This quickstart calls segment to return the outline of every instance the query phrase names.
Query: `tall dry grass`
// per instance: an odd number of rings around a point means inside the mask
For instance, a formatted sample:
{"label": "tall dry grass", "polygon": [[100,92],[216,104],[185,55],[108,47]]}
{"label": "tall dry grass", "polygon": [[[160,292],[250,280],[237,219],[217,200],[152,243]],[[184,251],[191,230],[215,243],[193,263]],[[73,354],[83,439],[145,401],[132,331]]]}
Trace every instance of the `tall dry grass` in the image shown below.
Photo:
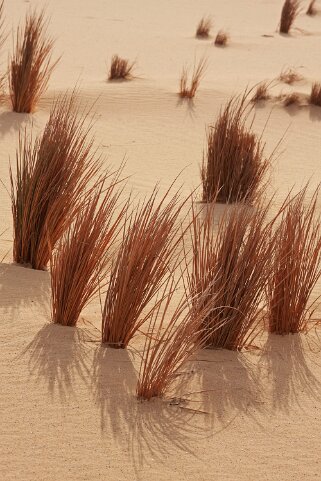
{"label": "tall dry grass", "polygon": [[242,97],[232,97],[221,111],[215,125],[209,127],[207,133],[207,149],[204,156],[201,171],[201,175],[203,190],[202,198],[203,202],[210,202],[215,201],[225,203],[238,201],[253,203],[259,196],[264,186],[267,173],[269,169],[274,152],[269,157],[265,157],[265,145],[261,138],[251,131],[253,120],[249,123],[249,117],[251,113],[251,108],[248,99],[248,91]]}
{"label": "tall dry grass", "polygon": [[155,299],[163,284],[174,267],[176,262],[176,248],[181,238],[180,227],[177,220],[185,201],[181,201],[178,192],[171,198],[168,191],[158,202],[157,197],[157,190],[154,190],[150,197],[141,205],[134,207],[125,224],[120,249],[112,264],[109,279],[102,319],[102,342],[116,348],[125,348],[149,316],[148,310],[156,308]]}
{"label": "tall dry grass", "polygon": [[315,82],[312,86],[310,95],[309,100],[310,104],[315,105],[321,107],[321,83]]}
{"label": "tall dry grass", "polygon": [[199,87],[202,78],[206,70],[207,65],[207,61],[203,58],[197,63],[199,64],[194,64],[192,75],[190,83],[189,84],[188,73],[189,73],[186,67],[183,68],[180,80],[180,84],[179,95],[181,98],[185,98],[190,99],[194,97]]}
{"label": "tall dry grass", "polygon": [[281,334],[296,333],[306,330],[309,322],[313,317],[315,302],[311,302],[311,295],[314,288],[321,275],[321,222],[320,217],[317,213],[317,207],[319,188],[315,191],[310,200],[307,199],[307,186],[294,196],[283,211],[280,223],[276,229],[276,235],[275,249],[272,254],[271,259],[272,270],[268,280],[267,291],[269,330],[274,333]]}
{"label": "tall dry grass", "polygon": [[106,276],[106,270],[113,254],[113,244],[116,238],[124,216],[126,212],[126,205],[116,213],[120,192],[118,185],[119,171],[110,179],[105,178],[102,183],[98,184],[78,210],[74,221],[63,235],[54,251],[50,261],[52,302],[52,321],[66,326],[75,326],[83,309],[98,292],[101,284]]}
{"label": "tall dry grass", "polygon": [[12,106],[13,111],[18,112],[30,113],[34,111],[41,96],[46,90],[52,72],[58,61],[52,62],[52,53],[54,42],[46,33],[47,26],[44,11],[38,13],[35,11],[27,14],[24,27],[19,26],[17,31],[13,54],[10,60],[9,67],[9,87]]}
{"label": "tall dry grass", "polygon": [[212,21],[210,17],[203,17],[200,21],[197,27],[196,33],[196,37],[199,38],[208,38],[210,34],[210,31],[213,25]]}
{"label": "tall dry grass", "polygon": [[114,55],[111,60],[111,64],[108,76],[108,80],[112,81],[113,80],[131,80],[133,77],[133,69],[135,65],[135,62],[131,62],[127,59],[122,58],[117,55]]}
{"label": "tall dry grass", "polygon": [[[203,345],[204,341],[200,333],[202,322],[211,306],[204,306],[196,311],[191,308],[191,301],[187,290],[176,304],[173,296],[177,296],[178,282],[169,279],[160,302],[157,307],[152,313],[148,325],[139,373],[136,391],[138,398],[148,400],[154,397],[162,397],[177,377],[177,373],[183,366]],[[175,302],[176,306],[172,312],[172,307]]]}
{"label": "tall dry grass", "polygon": [[88,119],[89,112],[82,111],[77,104],[76,94],[64,94],[55,101],[43,133],[33,142],[31,135],[26,132],[20,136],[16,157],[16,167],[15,172],[10,166],[12,207],[14,232],[13,255],[14,261],[21,264],[27,264],[36,269],[46,269],[53,248],[58,240],[70,224],[81,202],[88,185],[98,172],[100,165],[100,160],[96,158],[93,149],[93,138],[91,134],[91,125]]}
{"label": "tall dry grass", "polygon": [[284,4],[283,5],[281,13],[280,28],[280,33],[287,34],[288,34],[292,26],[294,21],[298,15],[300,10],[300,0],[285,0]]}
{"label": "tall dry grass", "polygon": [[191,231],[193,261],[189,269],[188,284],[196,318],[200,309],[205,309],[209,306],[210,310],[202,322],[201,335],[206,347],[238,350],[252,345],[259,331],[258,326],[261,320],[263,307],[262,303],[269,273],[269,265],[274,246],[271,227],[273,221],[267,222],[268,206],[259,205],[256,209],[243,206],[226,211],[216,227],[214,218],[215,206],[211,205],[203,217],[194,213]]}

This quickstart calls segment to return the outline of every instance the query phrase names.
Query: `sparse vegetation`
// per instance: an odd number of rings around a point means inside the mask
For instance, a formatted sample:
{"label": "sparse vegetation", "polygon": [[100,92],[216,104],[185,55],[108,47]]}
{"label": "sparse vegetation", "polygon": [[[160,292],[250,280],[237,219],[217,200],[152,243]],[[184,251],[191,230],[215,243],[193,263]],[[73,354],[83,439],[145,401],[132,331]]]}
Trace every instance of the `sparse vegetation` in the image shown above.
{"label": "sparse vegetation", "polygon": [[217,46],[226,46],[229,40],[229,36],[228,33],[222,30],[220,30],[217,34],[214,43]]}
{"label": "sparse vegetation", "polygon": [[47,23],[44,17],[44,10],[39,15],[35,12],[27,14],[24,28],[19,26],[14,47],[14,52],[9,65],[9,86],[12,109],[16,112],[20,112],[29,113],[34,112],[40,98],[46,89],[52,72],[58,61],[52,62],[51,60],[54,41],[46,36],[46,31]]}
{"label": "sparse vegetation", "polygon": [[258,85],[257,86],[254,94],[251,100],[251,101],[255,103],[261,101],[268,100],[270,97],[268,90],[270,85],[269,83],[265,81],[266,82],[262,82]]}
{"label": "sparse vegetation", "polygon": [[321,225],[320,218],[317,214],[317,207],[319,188],[315,192],[310,201],[307,201],[307,186],[293,197],[282,213],[281,221],[276,230],[276,237],[275,248],[271,257],[272,271],[269,277],[267,293],[269,326],[270,332],[278,334],[285,334],[305,331],[313,315],[314,309],[314,303],[309,301],[313,289],[321,275]]}
{"label": "sparse vegetation", "polygon": [[210,31],[212,27],[212,21],[210,17],[203,17],[199,23],[197,27],[196,33],[196,37],[199,38],[208,38],[210,34]]}
{"label": "sparse vegetation", "polygon": [[298,93],[294,92],[291,93],[287,94],[286,94],[282,96],[284,106],[287,107],[300,104],[300,97]]}
{"label": "sparse vegetation", "polygon": [[131,62],[127,59],[122,58],[117,55],[114,55],[111,60],[111,64],[108,76],[108,80],[112,81],[113,80],[130,80],[134,77],[132,72],[136,62]]}
{"label": "sparse vegetation", "polygon": [[294,70],[295,69],[290,68],[286,68],[286,69],[282,71],[279,77],[279,80],[282,82],[290,85],[294,83],[295,82],[302,80],[303,77]]}
{"label": "sparse vegetation", "polygon": [[309,100],[310,104],[315,105],[321,107],[321,83],[314,82],[312,86]]}
{"label": "sparse vegetation", "polygon": [[299,14],[300,4],[300,0],[285,0],[282,10],[281,14],[280,27],[280,33],[287,34],[288,34],[292,26],[294,21],[298,15]]}
{"label": "sparse vegetation", "polygon": [[207,150],[203,158],[201,173],[203,192],[202,198],[203,202],[210,202],[214,201],[226,203],[231,202],[244,202],[253,203],[264,187],[264,180],[270,165],[273,154],[269,157],[265,157],[264,150],[265,146],[260,137],[250,131],[250,127],[246,125],[251,111],[248,100],[248,92],[241,97],[232,97],[220,113],[215,125],[209,127],[207,133]]}
{"label": "sparse vegetation", "polygon": [[188,87],[188,70],[184,67],[181,75],[180,82],[180,88],[179,95],[181,98],[185,98],[190,99],[194,97],[199,86],[201,78],[202,78],[205,72],[207,64],[205,59],[201,59],[197,65],[195,63],[193,70],[191,81]]}

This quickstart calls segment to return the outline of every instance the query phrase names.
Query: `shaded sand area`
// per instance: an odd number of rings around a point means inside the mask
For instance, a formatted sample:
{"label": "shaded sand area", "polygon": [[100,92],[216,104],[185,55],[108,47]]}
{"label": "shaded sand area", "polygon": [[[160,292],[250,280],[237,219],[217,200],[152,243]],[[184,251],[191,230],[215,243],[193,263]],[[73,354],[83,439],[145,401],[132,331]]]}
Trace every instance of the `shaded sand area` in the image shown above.
{"label": "shaded sand area", "polygon": [[[37,112],[32,115],[11,113],[8,101],[0,107],[0,200],[0,260],[0,378],[0,479],[4,481],[93,481],[103,479],[131,481],[201,481],[218,480],[307,481],[320,479],[321,385],[321,350],[320,329],[301,336],[280,337],[264,335],[256,341],[259,348],[243,353],[223,351],[203,351],[179,373],[179,382],[164,400],[138,403],[135,393],[143,336],[138,336],[127,351],[114,351],[100,346],[100,302],[96,300],[84,311],[79,328],[66,328],[50,324],[50,285],[48,272],[36,272],[12,264],[12,224],[10,198],[6,191],[9,187],[9,158],[14,159],[19,129],[33,126],[35,133],[44,127],[54,96],[78,83],[82,101],[89,105],[95,101],[97,148],[106,158],[106,165],[118,166],[126,157],[126,173],[131,174],[124,194],[133,190],[138,196],[151,192],[157,181],[164,190],[180,172],[183,195],[199,185],[199,168],[205,143],[205,126],[215,120],[220,108],[230,96],[260,81],[276,79],[284,67],[296,67],[304,79],[291,86],[279,83],[272,88],[273,99],[256,106],[255,131],[263,133],[270,153],[284,135],[271,175],[269,194],[275,193],[274,208],[278,207],[293,185],[298,188],[311,178],[310,191],[320,182],[321,108],[306,106],[286,108],[275,98],[282,93],[296,91],[308,96],[313,81],[320,81],[321,14],[311,18],[301,14],[296,21],[297,28],[287,37],[276,33],[282,2],[278,0],[265,1],[209,0],[181,2],[79,0],[29,1],[7,0],[6,5],[6,23],[8,30],[22,19],[28,7],[46,5],[51,16],[49,32],[57,38],[54,52],[62,57]],[[180,102],[177,95],[178,81],[182,66],[204,56],[208,59],[207,71],[193,103]],[[107,67],[114,52],[137,61],[136,78],[132,82],[106,83]],[[222,27],[230,33],[230,44],[224,49],[212,46],[213,39],[200,41],[194,38],[197,23],[205,13],[213,16],[213,36]],[[3,71],[11,44],[10,34],[1,54]]]}

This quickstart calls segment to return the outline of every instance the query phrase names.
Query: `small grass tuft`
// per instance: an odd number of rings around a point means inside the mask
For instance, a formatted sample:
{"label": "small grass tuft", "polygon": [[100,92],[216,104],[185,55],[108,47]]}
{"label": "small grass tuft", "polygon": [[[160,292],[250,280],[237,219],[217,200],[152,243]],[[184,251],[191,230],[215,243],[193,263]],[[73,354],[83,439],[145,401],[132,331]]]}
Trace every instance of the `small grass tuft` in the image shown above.
{"label": "small grass tuft", "polygon": [[132,72],[136,62],[131,62],[127,59],[122,58],[117,55],[114,55],[111,60],[111,64],[108,76],[108,80],[112,81],[113,80],[129,80],[133,79],[133,74]]}
{"label": "small grass tuft", "polygon": [[266,81],[264,81],[257,85],[255,92],[251,100],[254,103],[267,100],[271,97],[270,96],[268,92],[270,85],[271,84]]}
{"label": "small grass tuft", "polygon": [[316,0],[311,0],[309,4],[307,9],[306,14],[310,16],[313,16],[317,14],[317,10],[315,6],[316,2]]}
{"label": "small grass tuft", "polygon": [[300,10],[300,0],[285,0],[282,10],[281,14],[280,27],[280,33],[287,34],[288,34],[292,26],[294,21],[298,15]]}
{"label": "small grass tuft", "polygon": [[196,37],[199,38],[208,38],[210,34],[210,31],[213,25],[212,21],[210,17],[203,17],[199,23],[197,27],[196,33]]}
{"label": "small grass tuft", "polygon": [[303,79],[303,77],[299,74],[292,68],[285,68],[287,69],[283,70],[278,78],[281,82],[291,85],[294,83],[299,81]]}
{"label": "small grass tuft", "polygon": [[229,34],[226,32],[222,30],[220,30],[217,34],[214,43],[217,46],[226,46],[229,40]]}
{"label": "small grass tuft", "polygon": [[310,104],[321,107],[321,83],[314,82],[312,86],[310,95],[309,100]]}
{"label": "small grass tuft", "polygon": [[188,70],[184,67],[181,75],[180,82],[180,86],[179,95],[181,98],[185,98],[189,99],[194,98],[195,95],[200,83],[200,81],[204,74],[207,66],[207,62],[206,59],[201,59],[197,65],[195,63],[193,70],[191,81],[188,87]]}
{"label": "small grass tuft", "polygon": [[283,100],[283,105],[286,107],[288,107],[296,105],[300,105],[300,97],[298,93],[294,92],[288,94],[286,94],[282,96]]}

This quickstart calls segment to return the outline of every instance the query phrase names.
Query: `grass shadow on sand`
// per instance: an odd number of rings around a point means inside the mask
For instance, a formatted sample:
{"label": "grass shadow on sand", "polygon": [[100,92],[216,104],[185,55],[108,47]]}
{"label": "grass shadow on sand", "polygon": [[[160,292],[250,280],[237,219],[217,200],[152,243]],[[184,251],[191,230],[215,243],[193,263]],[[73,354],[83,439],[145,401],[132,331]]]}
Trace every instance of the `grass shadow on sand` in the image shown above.
{"label": "grass shadow on sand", "polygon": [[79,386],[79,381],[88,386],[90,377],[90,370],[89,347],[84,344],[88,335],[85,330],[74,327],[67,327],[56,324],[45,324],[39,331],[24,351],[23,355],[29,354],[28,365],[31,377],[35,378],[35,382],[43,381],[47,384],[48,390],[53,399],[58,394],[62,403],[68,402],[70,397],[77,398],[76,386]]}
{"label": "grass shadow on sand", "polygon": [[28,114],[18,113],[10,111],[7,111],[0,113],[0,136],[4,136],[10,132],[18,132],[22,128],[28,125],[31,125],[32,121],[32,117]]}
{"label": "grass shadow on sand", "polygon": [[270,334],[263,349],[259,365],[262,378],[266,378],[266,384],[271,391],[270,395],[272,399],[272,409],[287,412],[291,412],[291,407],[300,406],[300,400],[303,395],[320,402],[321,396],[321,384],[310,369],[309,364],[314,362],[312,358],[313,354],[311,349],[320,351],[320,345],[308,346],[309,338],[298,334],[292,334],[284,336]]}

